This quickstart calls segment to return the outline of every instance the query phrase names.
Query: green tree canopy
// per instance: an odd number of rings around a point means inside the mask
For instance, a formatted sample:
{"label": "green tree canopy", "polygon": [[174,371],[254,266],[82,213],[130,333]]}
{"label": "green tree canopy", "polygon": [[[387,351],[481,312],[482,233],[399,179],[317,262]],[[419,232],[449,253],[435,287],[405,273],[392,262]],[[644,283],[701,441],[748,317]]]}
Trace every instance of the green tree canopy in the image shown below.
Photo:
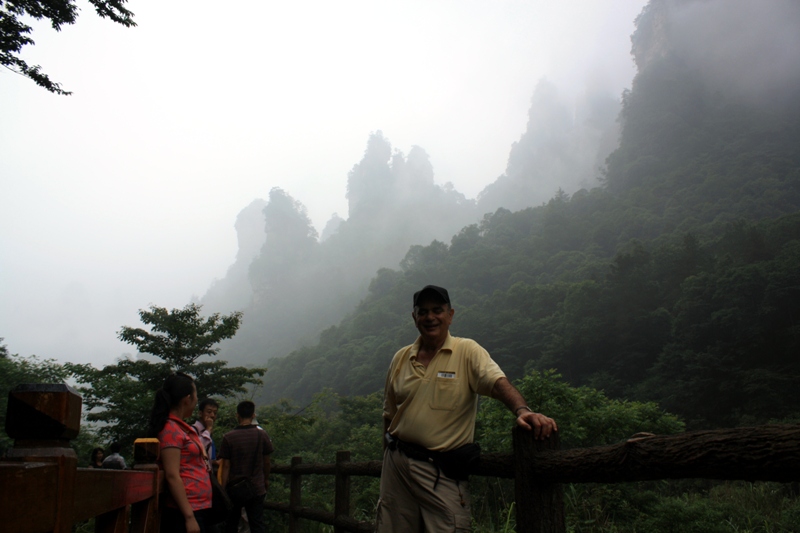
{"label": "green tree canopy", "polygon": [[151,331],[125,326],[119,331],[119,339],[129,344],[136,346],[139,352],[151,354],[169,363],[176,370],[183,371],[203,355],[214,356],[220,351],[216,346],[220,341],[233,337],[240,326],[242,313],[237,311],[225,316],[216,313],[205,319],[200,315],[202,306],[192,303],[181,309],[169,310],[152,305],[148,311],[140,309],[139,314],[143,323],[151,326]]}
{"label": "green tree canopy", "polygon": [[[30,35],[32,28],[22,21],[23,17],[30,17],[37,20],[48,19],[53,29],[59,31],[63,25],[75,24],[79,10],[74,0],[0,0],[0,65],[31,79],[38,85],[55,94],[68,95],[72,92],[61,89],[61,85],[51,80],[38,65],[30,66],[18,56],[22,47],[34,43]],[[132,12],[125,8],[126,0],[88,0],[94,7],[98,15],[128,27],[135,26]]]}
{"label": "green tree canopy", "polygon": [[241,320],[241,313],[235,312],[228,315],[214,314],[205,318],[201,316],[202,305],[190,304],[183,308],[169,310],[152,305],[149,310],[140,310],[141,321],[151,326],[149,330],[124,326],[119,333],[120,339],[137,347],[140,352],[156,356],[162,362],[152,362],[141,359],[123,358],[115,364],[98,369],[88,364],[66,363],[66,367],[82,386],[78,388],[82,394],[88,421],[102,422],[97,432],[110,440],[117,440],[127,447],[137,438],[144,436],[154,394],[171,372],[180,371],[194,377],[199,397],[226,397],[247,392],[247,385],[259,385],[266,368],[227,367],[227,361],[198,361],[199,357],[216,355],[218,351],[216,344],[235,335]]}

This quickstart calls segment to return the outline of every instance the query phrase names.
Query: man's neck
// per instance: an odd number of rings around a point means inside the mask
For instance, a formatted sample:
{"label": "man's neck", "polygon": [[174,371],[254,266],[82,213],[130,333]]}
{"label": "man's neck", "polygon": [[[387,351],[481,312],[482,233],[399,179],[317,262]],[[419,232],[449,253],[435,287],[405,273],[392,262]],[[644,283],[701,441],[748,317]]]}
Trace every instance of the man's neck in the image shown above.
{"label": "man's neck", "polygon": [[443,338],[431,339],[426,339],[425,337],[421,337],[420,342],[420,350],[429,353],[437,353],[443,346],[447,339],[447,334]]}
{"label": "man's neck", "polygon": [[420,341],[420,347],[417,356],[417,361],[425,367],[427,368],[431,361],[442,347],[446,341],[446,337],[440,340],[434,340],[428,341],[423,337]]}
{"label": "man's neck", "polygon": [[252,423],[253,419],[251,418],[247,419],[239,419],[239,426],[247,426],[252,425]]}

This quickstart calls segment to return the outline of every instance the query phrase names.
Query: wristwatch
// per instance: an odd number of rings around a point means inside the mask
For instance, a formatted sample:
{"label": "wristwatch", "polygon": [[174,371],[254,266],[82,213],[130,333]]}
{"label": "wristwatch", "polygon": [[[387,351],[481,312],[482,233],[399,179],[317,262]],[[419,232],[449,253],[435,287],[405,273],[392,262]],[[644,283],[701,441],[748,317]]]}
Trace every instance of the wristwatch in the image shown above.
{"label": "wristwatch", "polygon": [[519,414],[518,414],[520,410],[524,409],[530,412],[534,412],[526,405],[522,405],[524,406],[517,407],[514,411],[515,416],[519,416]]}

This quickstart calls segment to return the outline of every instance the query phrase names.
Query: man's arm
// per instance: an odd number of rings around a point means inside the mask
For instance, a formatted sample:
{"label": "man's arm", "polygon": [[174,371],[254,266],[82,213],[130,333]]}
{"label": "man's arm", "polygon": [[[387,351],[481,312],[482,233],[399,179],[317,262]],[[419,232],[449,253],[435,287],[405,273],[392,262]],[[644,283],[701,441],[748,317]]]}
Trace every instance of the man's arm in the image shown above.
{"label": "man's arm", "polygon": [[227,459],[220,459],[221,463],[222,463],[221,468],[221,486],[226,487],[228,483],[230,470],[230,461]]}
{"label": "man's arm", "polygon": [[501,377],[495,383],[491,392],[491,396],[500,401],[513,412],[517,417],[516,421],[518,425],[528,430],[533,430],[535,438],[541,440],[549,437],[551,433],[558,430],[556,423],[554,420],[542,414],[532,412],[527,406],[525,400],[519,392],[507,378]]}

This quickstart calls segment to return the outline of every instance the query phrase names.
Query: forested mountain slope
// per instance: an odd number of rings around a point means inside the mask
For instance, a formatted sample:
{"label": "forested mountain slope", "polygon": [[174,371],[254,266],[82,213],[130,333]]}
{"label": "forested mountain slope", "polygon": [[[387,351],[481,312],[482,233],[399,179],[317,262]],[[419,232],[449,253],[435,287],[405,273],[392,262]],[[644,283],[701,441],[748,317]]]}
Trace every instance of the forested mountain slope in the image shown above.
{"label": "forested mountain slope", "polygon": [[[666,409],[685,416],[690,425],[730,425],[799,416],[800,398],[794,391],[800,380],[800,135],[800,112],[793,96],[800,93],[800,69],[779,54],[751,58],[722,38],[719,42],[704,41],[705,35],[737,35],[731,28],[764,23],[758,8],[738,2],[736,14],[719,2],[651,1],[638,20],[632,44],[639,72],[622,102],[620,147],[608,158],[604,187],[558,195],[546,205],[513,213],[502,208],[478,224],[465,227],[447,244],[438,241],[410,248],[399,270],[381,269],[372,280],[367,298],[337,326],[325,331],[316,345],[270,361],[265,390],[266,400],[288,395],[302,400],[326,386],[345,394],[362,394],[380,390],[391,355],[416,337],[410,316],[412,292],[430,282],[449,288],[456,311],[453,333],[477,339],[514,378],[527,367],[555,368],[574,384],[589,384],[617,397],[658,401]],[[753,47],[760,50],[796,38],[784,32],[800,24],[800,7],[779,1],[781,25],[753,35]],[[748,61],[757,61],[761,83],[753,83]]]}

